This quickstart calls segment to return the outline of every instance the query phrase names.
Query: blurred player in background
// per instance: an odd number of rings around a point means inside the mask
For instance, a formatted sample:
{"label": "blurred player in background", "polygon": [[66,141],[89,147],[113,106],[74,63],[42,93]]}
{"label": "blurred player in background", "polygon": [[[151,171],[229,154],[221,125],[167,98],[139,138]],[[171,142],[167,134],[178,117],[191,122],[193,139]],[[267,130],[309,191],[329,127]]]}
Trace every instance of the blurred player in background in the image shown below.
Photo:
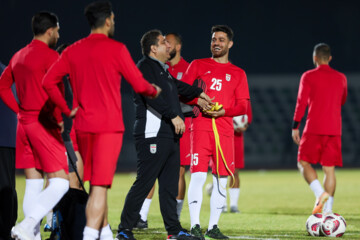
{"label": "blurred player in background", "polygon": [[[45,119],[40,115],[45,106],[48,96],[42,86],[42,78],[58,57],[58,53],[50,48],[55,47],[59,37],[59,27],[57,15],[47,12],[41,12],[34,15],[32,19],[32,28],[34,36],[32,42],[15,54],[0,78],[0,96],[9,107],[18,114],[18,124],[16,142],[16,168],[25,168],[26,185],[23,203],[23,208],[25,219],[12,229],[12,237],[19,239],[40,239],[40,221],[57,203],[67,191],[69,187],[68,174],[68,167],[65,148],[60,135],[60,128],[64,128],[60,112],[56,110],[55,117],[45,114]],[[17,103],[11,91],[11,85],[15,81],[19,102]],[[49,185],[43,190],[44,183],[43,179],[44,171],[49,179]],[[76,111],[68,111],[70,117],[75,115]]]}
{"label": "blurred player in background", "polygon": [[85,15],[91,28],[90,35],[76,42],[64,50],[59,58],[43,79],[43,86],[54,103],[68,116],[70,111],[65,100],[57,86],[68,73],[75,100],[73,108],[79,108],[75,121],[75,128],[80,152],[84,162],[84,181],[90,181],[90,193],[86,208],[86,216],[87,220],[83,240],[92,240],[99,239],[104,240],[113,239],[113,234],[108,223],[107,191],[111,186],[122,144],[124,128],[122,113],[120,88],[122,75],[127,80],[136,92],[147,96],[156,97],[160,93],[160,89],[151,85],[145,80],[133,61],[125,45],[112,39],[115,29],[114,15],[110,1],[90,3],[85,9]]}
{"label": "blurred player in background", "polygon": [[[81,156],[79,152],[75,131],[74,126],[73,119],[63,115],[64,129],[61,135],[67,152],[69,169],[69,187],[75,189],[83,189],[79,181],[75,172],[75,169],[72,163],[74,163],[77,171],[81,180],[83,179],[83,164]],[[68,76],[63,77],[64,90],[64,94],[68,107],[72,110],[73,102],[73,95]],[[51,210],[46,216],[46,223],[44,226],[44,231],[53,231],[53,211]],[[65,49],[69,44],[61,44],[56,50],[60,55]],[[48,186],[49,181],[45,182]]]}
{"label": "blurred player in background", "polygon": [[[244,145],[244,133],[252,122],[252,111],[250,101],[249,102],[247,110],[247,114],[241,116],[235,117],[234,122],[234,138],[235,160],[235,166],[234,179],[230,177],[229,187],[230,209],[230,213],[240,213],[238,206],[238,201],[240,193],[240,184],[239,171],[245,167],[244,154],[245,156]],[[227,207],[225,204],[224,212],[227,212]]]}
{"label": "blurred player in background", "polygon": [[[306,181],[315,195],[316,200],[313,213],[332,213],[332,209],[336,185],[335,166],[342,166],[341,139],[342,128],[341,117],[341,108],[345,103],[347,96],[347,80],[345,75],[331,68],[328,63],[332,60],[330,47],[327,44],[321,43],[314,46],[313,57],[313,61],[316,68],[305,72],[301,77],[294,117],[294,121],[292,133],[293,141],[299,146],[298,155],[298,166]],[[324,172],[324,190],[319,181],[317,175],[311,164],[316,164],[320,163]],[[308,113],[304,130],[300,139],[299,127],[301,120],[308,106]]]}
{"label": "blurred player in background", "polygon": [[[226,186],[228,176],[233,174],[235,169],[234,162],[234,130],[232,117],[240,115],[246,114],[249,98],[249,93],[246,75],[243,70],[229,62],[229,50],[233,45],[233,32],[228,26],[222,25],[217,25],[212,27],[211,34],[211,42],[210,49],[213,57],[204,59],[194,60],[190,65],[183,77],[184,82],[191,84],[196,80],[203,85],[207,95],[224,106],[218,111],[212,111],[200,113],[199,117],[193,118],[192,126],[193,136],[192,142],[191,177],[188,193],[188,200],[191,222],[191,234],[198,237],[203,238],[203,236],[200,225],[200,213],[203,195],[202,190],[206,179],[210,158],[214,161],[212,170],[213,176],[213,189],[210,201],[210,218],[205,237],[209,239],[228,239],[228,237],[222,234],[217,225],[226,200]],[[216,118],[216,125],[225,159],[220,156],[218,160],[219,167],[217,170],[217,161],[215,149],[215,140],[212,122],[212,118]]]}
{"label": "blurred player in background", "polygon": [[[181,210],[182,210],[186,187],[185,176],[185,166],[190,166],[190,160],[191,156],[190,151],[190,131],[191,123],[192,107],[181,102],[180,103],[185,119],[185,131],[180,139],[180,163],[179,182],[179,186],[177,200],[177,210],[178,218],[180,219]],[[170,48],[170,58],[166,64],[169,66],[168,70],[171,75],[178,80],[181,80],[183,75],[188,67],[189,63],[184,60],[181,56],[182,42],[181,36],[176,33],[170,33],[166,35],[166,40],[169,44]],[[154,186],[145,200],[141,209],[140,212],[141,217],[138,222],[136,228],[146,229],[148,226],[147,217],[152,199],[155,188],[155,184]]]}

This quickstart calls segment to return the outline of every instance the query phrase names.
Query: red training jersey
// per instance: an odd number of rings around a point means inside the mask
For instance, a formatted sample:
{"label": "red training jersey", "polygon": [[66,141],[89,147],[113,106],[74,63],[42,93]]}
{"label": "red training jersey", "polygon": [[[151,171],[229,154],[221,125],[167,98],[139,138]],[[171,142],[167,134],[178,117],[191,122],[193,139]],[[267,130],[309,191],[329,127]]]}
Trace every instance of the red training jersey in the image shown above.
{"label": "red training jersey", "polygon": [[[7,67],[1,76],[0,81],[0,96],[4,101],[14,112],[19,113],[19,120],[23,122],[30,122],[37,121],[39,113],[47,100],[48,96],[42,86],[42,79],[48,70],[58,57],[58,53],[50,48],[48,45],[41,41],[34,39],[26,46],[14,54]],[[16,89],[19,101],[19,105],[15,98],[11,91],[11,86],[15,81]]]}
{"label": "red training jersey", "polygon": [[79,109],[76,115],[76,123],[75,128],[80,131],[97,133],[102,132],[120,132],[124,131],[124,127],[122,115],[121,96],[120,92],[121,82],[121,75],[127,80],[136,92],[148,96],[155,96],[157,92],[155,88],[145,80],[133,61],[125,45],[108,37],[103,34],[90,34],[89,36],[78,41],[73,44],[66,49],[64,51],[43,79],[43,86],[52,100],[65,114],[70,115],[70,110],[55,84],[62,81],[62,77],[68,73],[69,75],[74,97],[74,108],[78,105]]}
{"label": "red training jersey", "polygon": [[308,113],[304,130],[304,133],[308,133],[320,135],[341,135],[341,106],[345,103],[347,95],[347,80],[345,75],[333,69],[328,65],[321,65],[316,68],[308,71],[303,74],[301,78],[300,83],[294,117],[294,121],[300,122],[305,112],[307,105],[308,107]]}
{"label": "red training jersey", "polygon": [[[183,77],[183,81],[191,85],[197,79],[201,79],[206,85],[205,93],[211,98],[216,97],[213,101],[223,105],[226,115],[226,110],[234,107],[237,100],[249,100],[249,92],[246,74],[242,69],[234,65],[229,62],[225,64],[219,63],[211,58],[207,58],[205,59],[201,59],[195,60],[191,63]],[[224,116],[216,119],[217,128],[219,133],[224,135],[231,136],[234,134],[232,116]],[[208,131],[213,131],[211,118],[202,113],[198,117],[193,119],[193,130]],[[242,115],[247,112],[240,112],[236,115]],[[243,109],[247,109],[245,105]]]}
{"label": "red training jersey", "polygon": [[182,78],[186,71],[189,65],[190,64],[181,57],[180,61],[176,64],[172,66],[170,62],[165,63],[169,66],[168,70],[171,75],[178,80],[182,80]]}

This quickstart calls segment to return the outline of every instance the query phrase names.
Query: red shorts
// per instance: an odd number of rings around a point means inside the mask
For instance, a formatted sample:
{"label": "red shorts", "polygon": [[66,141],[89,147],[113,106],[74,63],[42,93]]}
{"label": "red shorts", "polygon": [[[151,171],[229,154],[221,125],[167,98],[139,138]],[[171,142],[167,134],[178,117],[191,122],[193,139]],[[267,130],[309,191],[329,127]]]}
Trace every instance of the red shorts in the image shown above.
{"label": "red shorts", "polygon": [[234,135],[230,136],[220,135],[220,144],[226,161],[227,169],[223,161],[223,159],[219,150],[218,171],[217,170],[217,166],[216,151],[214,133],[205,131],[193,131],[193,142],[191,166],[190,169],[191,173],[198,172],[207,172],[210,160],[214,161],[213,162],[212,167],[212,173],[215,174],[219,173],[219,175],[223,176],[227,176],[231,175],[229,171],[233,173],[235,169],[234,160]]}
{"label": "red shorts", "polygon": [[20,169],[35,168],[43,171],[47,173],[57,172],[63,169],[68,173],[68,164],[65,146],[61,139],[60,132],[56,132],[57,136],[55,136],[48,131],[37,121],[26,124],[22,124],[20,120],[17,127],[16,144],[16,168]]}
{"label": "red shorts", "polygon": [[70,134],[70,138],[75,152],[78,151],[79,151],[77,140],[76,133],[74,127],[72,127]]}
{"label": "red shorts", "polygon": [[189,166],[190,164],[191,155],[190,151],[191,145],[191,128],[192,118],[190,117],[186,117],[185,120],[185,129],[186,129],[184,133],[180,139],[180,165],[183,166]]}
{"label": "red shorts", "polygon": [[123,132],[109,133],[92,133],[80,132],[76,132],[78,142],[79,150],[83,160],[84,164],[84,181],[90,181],[91,185],[104,186],[111,186],[115,172],[119,155],[121,150],[123,138]]}
{"label": "red shorts", "polygon": [[298,152],[298,161],[302,160],[310,163],[315,164],[319,163],[323,166],[342,166],[341,140],[341,136],[317,135],[309,134],[305,134],[302,135]]}
{"label": "red shorts", "polygon": [[234,136],[234,140],[235,158],[235,168],[238,169],[243,169],[245,164],[244,163],[244,135],[242,134],[237,134]]}

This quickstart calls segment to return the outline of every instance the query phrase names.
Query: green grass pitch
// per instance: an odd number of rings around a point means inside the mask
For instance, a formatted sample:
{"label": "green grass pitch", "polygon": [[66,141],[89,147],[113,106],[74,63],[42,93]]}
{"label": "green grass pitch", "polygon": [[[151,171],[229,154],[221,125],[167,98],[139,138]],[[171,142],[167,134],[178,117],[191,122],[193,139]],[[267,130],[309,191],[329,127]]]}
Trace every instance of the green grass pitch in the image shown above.
{"label": "green grass pitch", "polygon": [[[225,213],[221,215],[219,226],[223,233],[233,239],[320,239],[308,236],[305,227],[306,220],[311,213],[314,202],[313,194],[297,170],[269,171],[244,171],[240,173],[241,189],[239,204],[240,214]],[[337,169],[337,187],[333,210],[346,218],[348,226],[343,239],[360,239],[360,170]],[[135,178],[134,173],[116,175],[111,189],[108,194],[109,204],[109,220],[115,235],[125,197]],[[146,240],[167,239],[159,208],[158,197],[155,193],[148,217],[149,225],[149,230],[134,231],[136,239]],[[22,203],[25,185],[24,176],[19,175],[16,180],[19,203],[19,214],[18,221],[23,220]],[[203,229],[207,228],[209,217],[209,196],[204,192],[203,204],[201,211],[201,224]],[[181,216],[182,227],[190,229],[190,221],[186,198]],[[46,239],[50,234],[42,232],[42,238]],[[186,179],[189,184],[190,173],[186,173]],[[323,173],[319,170],[319,179],[323,178]],[[206,181],[211,182],[210,174]]]}

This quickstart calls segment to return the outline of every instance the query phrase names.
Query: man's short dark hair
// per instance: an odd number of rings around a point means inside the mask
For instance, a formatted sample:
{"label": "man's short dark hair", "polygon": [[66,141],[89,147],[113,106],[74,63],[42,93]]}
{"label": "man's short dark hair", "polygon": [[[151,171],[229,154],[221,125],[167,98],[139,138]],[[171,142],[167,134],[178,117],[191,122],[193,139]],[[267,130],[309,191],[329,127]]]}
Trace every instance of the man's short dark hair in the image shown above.
{"label": "man's short dark hair", "polygon": [[226,33],[229,40],[232,41],[233,39],[234,34],[232,29],[229,26],[225,25],[216,25],[214,26],[213,26],[211,30],[211,34],[213,34],[215,32],[222,32]]}
{"label": "man's short dark hair", "polygon": [[167,33],[166,36],[171,35],[173,35],[177,42],[177,43],[182,45],[182,39],[181,35],[175,32],[169,32],[171,33]]}
{"label": "man's short dark hair", "polygon": [[323,60],[328,61],[331,55],[331,50],[329,45],[325,43],[320,43],[316,45],[315,45],[314,49],[315,55],[316,56],[320,59]]}
{"label": "man's short dark hair", "polygon": [[58,26],[58,17],[53,13],[52,13],[44,11],[42,12],[36,13],[32,18],[32,29],[34,36],[41,35],[45,33],[49,28],[54,28]]}
{"label": "man's short dark hair", "polygon": [[106,19],[110,17],[112,13],[112,6],[110,2],[108,1],[98,1],[90,4],[86,7],[84,13],[86,17],[91,28],[91,29],[95,29],[104,26]]}
{"label": "man's short dark hair", "polygon": [[162,33],[160,30],[155,29],[147,32],[143,35],[140,42],[142,50],[143,55],[148,56],[150,53],[152,44],[153,45],[158,45],[158,36],[163,34]]}

